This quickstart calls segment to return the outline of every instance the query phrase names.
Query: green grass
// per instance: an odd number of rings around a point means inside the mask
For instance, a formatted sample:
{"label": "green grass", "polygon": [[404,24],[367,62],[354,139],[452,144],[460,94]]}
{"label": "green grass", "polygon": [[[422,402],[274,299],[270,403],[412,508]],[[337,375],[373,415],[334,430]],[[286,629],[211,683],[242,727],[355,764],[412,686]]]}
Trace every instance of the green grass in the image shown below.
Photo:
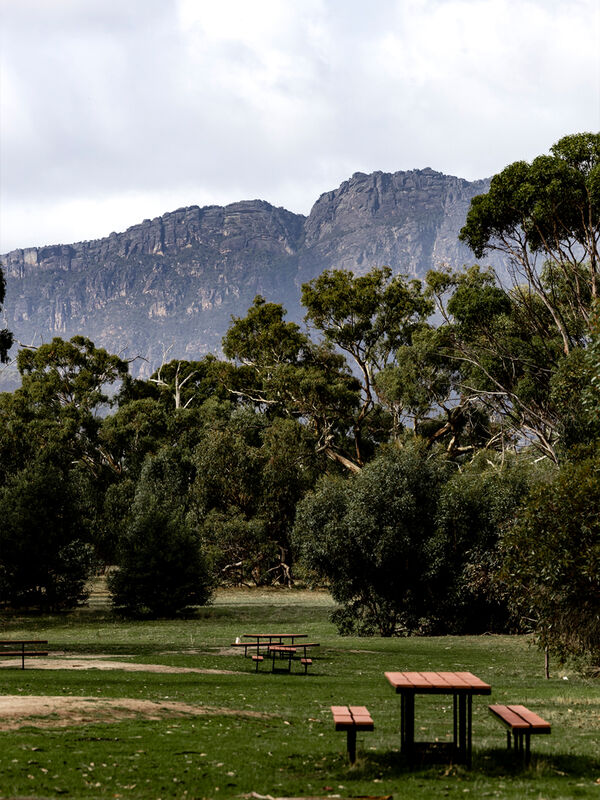
{"label": "green grass", "polygon": [[[274,797],[388,795],[398,798],[592,798],[600,798],[600,684],[558,668],[549,682],[543,678],[543,656],[523,637],[494,636],[385,639],[340,638],[327,618],[332,607],[327,594],[298,592],[227,592],[194,620],[167,622],[118,622],[105,611],[79,612],[68,617],[0,618],[1,638],[48,638],[50,651],[73,655],[96,653],[136,662],[229,670],[234,674],[163,673],[63,669],[55,671],[37,670],[33,658],[25,669],[0,668],[0,695],[58,695],[179,701],[195,705],[267,713],[265,719],[219,714],[151,720],[139,719],[44,729],[31,726],[0,733],[0,798],[202,798],[239,797],[253,792]],[[399,753],[400,698],[390,688],[382,672],[405,669],[470,670],[493,685],[492,697],[474,697],[473,768],[440,764],[410,768]],[[311,673],[271,674],[266,666],[256,675],[250,660],[223,650],[246,630],[284,629],[305,631],[321,647]],[[523,769],[505,750],[505,731],[486,711],[489,702],[522,702],[553,723],[552,736],[533,738],[531,767]],[[358,763],[350,768],[345,756],[345,734],[333,731],[330,704],[367,704],[375,720],[375,732],[358,735]],[[425,740],[448,740],[452,724],[451,697],[417,698],[417,735]]]}

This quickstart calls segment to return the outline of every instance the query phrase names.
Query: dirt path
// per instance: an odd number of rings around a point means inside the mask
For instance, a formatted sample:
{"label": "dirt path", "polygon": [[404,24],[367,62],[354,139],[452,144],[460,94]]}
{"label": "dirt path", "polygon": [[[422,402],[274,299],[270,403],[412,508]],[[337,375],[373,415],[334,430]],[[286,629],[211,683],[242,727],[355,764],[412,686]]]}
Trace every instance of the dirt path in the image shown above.
{"label": "dirt path", "polygon": [[190,716],[222,715],[250,718],[266,718],[271,716],[263,713],[206,706],[197,706],[181,702],[169,701],[159,702],[126,698],[116,699],[89,697],[40,696],[5,695],[0,697],[0,730],[6,731],[28,726],[43,728],[67,727],[97,723],[117,722],[124,719],[141,718],[152,720]]}
{"label": "dirt path", "polygon": [[[83,655],[77,658],[68,657],[60,658],[51,658],[37,657],[30,659],[26,659],[26,669],[41,669],[50,670],[77,669],[120,670],[133,672],[176,673],[221,674],[242,674],[236,671],[213,669],[179,667],[156,664],[143,664],[125,661],[109,660],[110,656]],[[15,667],[17,659],[13,658],[2,660],[0,655],[0,667]]]}

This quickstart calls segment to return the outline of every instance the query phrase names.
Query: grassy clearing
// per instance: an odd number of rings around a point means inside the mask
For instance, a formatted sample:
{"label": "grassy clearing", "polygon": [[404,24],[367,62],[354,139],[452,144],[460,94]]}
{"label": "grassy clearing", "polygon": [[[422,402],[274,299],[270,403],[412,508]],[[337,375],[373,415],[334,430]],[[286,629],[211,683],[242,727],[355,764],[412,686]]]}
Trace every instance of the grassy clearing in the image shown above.
{"label": "grassy clearing", "polygon": [[[557,669],[549,682],[543,679],[543,659],[524,637],[449,637],[395,640],[340,638],[328,619],[331,603],[327,595],[295,592],[224,592],[194,620],[171,622],[117,622],[105,611],[82,612],[68,617],[2,618],[2,637],[48,638],[52,652],[72,657],[94,653],[132,662],[233,671],[229,674],[162,673],[63,669],[54,671],[36,669],[33,659],[26,670],[0,668],[0,695],[143,699],[266,714],[263,718],[217,713],[93,723],[41,729],[34,724],[16,730],[0,732],[0,797],[55,798],[200,798],[237,797],[254,792],[275,797],[385,795],[403,798],[600,798],[600,684]],[[474,758],[472,770],[438,764],[410,770],[398,753],[400,702],[383,677],[384,670],[469,669],[493,685],[493,697],[474,698]],[[268,629],[300,629],[322,645],[311,675],[288,674],[254,673],[250,660],[229,651],[226,646],[245,631]],[[532,767],[522,770],[506,752],[504,730],[487,712],[488,702],[523,702],[554,724],[551,737],[534,737]],[[345,759],[345,735],[334,731],[328,706],[342,703],[367,704],[375,720],[376,731],[359,735],[358,763],[351,769]],[[417,731],[423,739],[449,740],[452,723],[451,698],[417,698]]]}

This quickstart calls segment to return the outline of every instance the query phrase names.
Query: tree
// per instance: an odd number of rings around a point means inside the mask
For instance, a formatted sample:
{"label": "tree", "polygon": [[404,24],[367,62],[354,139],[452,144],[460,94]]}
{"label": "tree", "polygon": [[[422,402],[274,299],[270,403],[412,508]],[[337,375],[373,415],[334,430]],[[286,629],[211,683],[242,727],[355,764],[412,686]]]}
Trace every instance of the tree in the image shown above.
{"label": "tree", "polygon": [[33,607],[48,611],[63,610],[78,606],[87,596],[86,584],[94,565],[93,549],[89,541],[90,532],[86,528],[79,495],[66,467],[62,453],[44,451],[10,479],[0,492],[0,603],[14,607]]}
{"label": "tree", "polygon": [[203,553],[199,535],[188,520],[187,497],[191,465],[180,455],[168,449],[155,456],[148,456],[141,474],[128,522],[128,530],[121,543],[117,570],[110,575],[108,584],[113,596],[113,606],[122,613],[131,616],[171,617],[188,610],[193,606],[206,604],[210,597],[212,581],[208,564]]}
{"label": "tree", "polygon": [[239,364],[223,372],[223,379],[232,395],[268,413],[270,417],[280,416],[304,420],[314,436],[316,452],[322,452],[348,469],[356,471],[358,466],[344,455],[346,432],[352,426],[358,399],[358,383],[348,369],[343,357],[335,352],[329,344],[316,345],[293,323],[284,321],[286,312],[280,304],[268,303],[258,295],[245,318],[234,318],[231,326],[223,340],[224,353]]}
{"label": "tree", "polygon": [[125,361],[101,348],[97,348],[90,340],[77,335],[67,342],[57,337],[50,342],[34,349],[21,349],[17,357],[17,365],[22,377],[22,387],[15,393],[23,400],[30,418],[29,433],[41,448],[53,442],[64,448],[75,461],[80,461],[97,477],[104,468],[115,469],[114,465],[98,439],[103,413],[114,403],[107,393],[107,387],[121,379],[127,374],[128,366]]}
{"label": "tree", "polygon": [[328,582],[332,596],[343,607],[334,615],[341,632],[372,633],[388,636],[418,629],[421,618],[430,606],[428,595],[437,588],[426,582],[428,545],[435,532],[435,513],[440,489],[447,477],[448,463],[429,454],[416,441],[408,446],[393,445],[386,448],[358,474],[344,481],[324,478],[313,493],[309,494],[298,504],[293,539],[301,560],[309,570]]}
{"label": "tree", "polygon": [[158,398],[165,404],[176,409],[187,408],[193,405],[197,407],[210,397],[216,396],[224,400],[227,396],[227,392],[219,378],[221,363],[214,356],[209,354],[199,361],[188,361],[175,359],[167,363],[163,363],[148,379],[149,383],[154,384],[159,389]]}
{"label": "tree", "polygon": [[596,665],[600,656],[600,450],[597,445],[594,452],[577,461],[564,464],[551,480],[534,491],[516,520],[515,525],[507,530],[501,542],[502,567],[499,576],[505,583],[518,619],[531,626],[541,647],[557,654],[561,660],[571,656],[582,658]]}
{"label": "tree", "polygon": [[441,490],[436,516],[436,532],[428,548],[429,579],[437,588],[437,596],[429,612],[431,632],[473,634],[487,632],[505,632],[511,628],[506,591],[495,579],[501,560],[499,545],[503,529],[513,522],[515,514],[526,500],[531,489],[541,481],[547,469],[525,457],[508,454],[504,456],[481,450],[472,460],[453,473]]}
{"label": "tree", "polygon": [[361,402],[353,423],[355,461],[361,467],[364,461],[361,441],[364,427],[376,404],[384,402],[386,397],[375,377],[392,363],[399,347],[410,343],[414,333],[433,310],[430,302],[423,294],[418,280],[406,281],[400,274],[394,277],[387,266],[358,277],[348,270],[326,270],[312,281],[302,286],[302,302],[307,310],[306,319],[321,334],[329,345],[340,349],[351,357],[358,370],[361,381]]}
{"label": "tree", "polygon": [[[7,329],[0,329],[0,363],[7,363],[8,359],[8,352],[13,343],[13,337],[11,332]],[[3,271],[0,268],[0,312],[4,302],[6,285]]]}
{"label": "tree", "polygon": [[318,473],[317,459],[312,438],[301,424],[295,420],[282,418],[269,419],[267,415],[248,409],[239,409],[227,421],[206,431],[204,437],[194,450],[195,479],[191,490],[198,527],[222,580],[228,583],[291,583],[291,557],[289,539],[297,502],[314,482]]}
{"label": "tree", "polygon": [[539,283],[553,293],[555,305],[566,311],[563,315],[571,340],[580,343],[565,355],[561,334],[554,325],[552,315],[539,296],[524,287],[507,290],[496,285],[493,273],[475,266],[461,273],[431,271],[426,277],[429,294],[435,298],[442,323],[430,336],[435,356],[445,364],[452,391],[444,404],[450,417],[478,410],[488,416],[488,434],[481,439],[480,446],[504,449],[508,444],[519,448],[531,443],[543,455],[558,463],[560,453],[576,442],[594,436],[597,429],[576,410],[581,407],[581,394],[592,376],[583,353],[589,339],[589,329],[583,319],[567,314],[568,299],[561,285],[548,283],[554,279],[545,273]]}
{"label": "tree", "polygon": [[[569,325],[569,316],[575,316],[587,321],[590,313],[590,299],[599,295],[600,185],[600,134],[583,133],[564,137],[551,148],[551,155],[538,156],[531,164],[521,161],[511,164],[492,179],[488,193],[474,198],[459,238],[471,248],[478,259],[487,252],[496,250],[508,258],[516,285],[525,282],[533,294],[541,299],[561,337],[562,347],[566,355],[577,342]],[[557,283],[561,284],[562,296],[558,303],[554,290]]]}

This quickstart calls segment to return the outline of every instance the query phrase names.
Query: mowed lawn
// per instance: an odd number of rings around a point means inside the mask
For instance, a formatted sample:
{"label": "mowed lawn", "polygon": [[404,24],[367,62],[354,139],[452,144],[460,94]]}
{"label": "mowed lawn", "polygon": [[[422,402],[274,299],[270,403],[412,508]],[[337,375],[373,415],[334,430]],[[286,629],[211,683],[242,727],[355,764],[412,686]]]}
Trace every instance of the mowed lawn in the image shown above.
{"label": "mowed lawn", "polygon": [[[332,604],[326,593],[271,591],[220,592],[214,604],[189,621],[118,622],[105,610],[83,611],[64,617],[0,617],[1,638],[48,638],[51,655],[64,660],[64,669],[41,669],[41,660],[30,659],[24,672],[15,658],[10,667],[0,666],[0,702],[32,696],[39,697],[40,708],[16,719],[0,718],[0,798],[170,798],[380,796],[399,798],[600,798],[600,680],[585,679],[555,664],[550,681],[543,678],[543,657],[526,637],[492,636],[389,639],[339,637],[329,619]],[[399,752],[400,702],[383,676],[387,670],[469,670],[492,685],[492,696],[473,698],[473,768],[441,764],[409,767]],[[257,675],[250,659],[228,647],[243,632],[300,631],[322,644],[306,677],[295,663],[291,674],[272,674],[265,663]],[[523,703],[553,724],[552,735],[532,737],[533,763],[524,769],[506,749],[505,731],[486,711],[491,702]],[[345,754],[345,733],[335,733],[329,708],[333,704],[367,705],[375,721],[375,732],[358,734],[358,763],[350,768]],[[452,729],[451,697],[417,698],[416,727],[419,739],[449,741]],[[207,672],[170,672],[93,669],[70,665],[82,659],[91,666],[104,661],[191,668]],[[130,710],[130,718],[106,710],[109,699],[162,703],[161,713]],[[42,710],[42,698],[85,698],[83,717],[58,706]]]}

